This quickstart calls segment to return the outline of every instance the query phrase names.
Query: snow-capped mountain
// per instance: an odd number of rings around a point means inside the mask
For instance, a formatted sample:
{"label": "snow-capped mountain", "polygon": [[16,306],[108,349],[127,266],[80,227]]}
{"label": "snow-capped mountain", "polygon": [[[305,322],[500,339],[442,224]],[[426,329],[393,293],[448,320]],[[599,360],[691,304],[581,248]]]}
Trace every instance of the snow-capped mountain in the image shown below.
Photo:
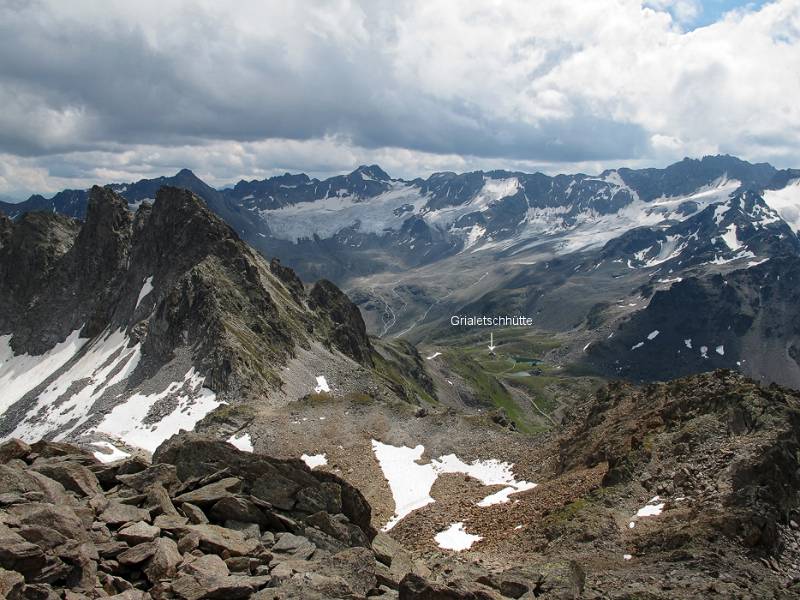
{"label": "snow-capped mountain", "polygon": [[[262,255],[278,258],[305,279],[327,278],[345,287],[360,305],[370,330],[379,335],[417,334],[415,328],[444,318],[455,308],[509,307],[540,316],[548,326],[560,330],[580,324],[594,305],[632,295],[630,305],[642,306],[633,297],[641,285],[660,289],[683,278],[750,267],[773,257],[797,255],[800,250],[797,234],[800,223],[800,171],[780,171],[767,164],[752,164],[730,156],[710,156],[698,160],[686,159],[663,169],[615,169],[593,176],[581,174],[553,176],[506,171],[434,174],[425,179],[393,179],[377,165],[361,166],[349,174],[321,180],[302,174],[287,174],[262,180],[241,181],[230,189],[214,190],[186,169],[173,176],[110,186],[134,210],[165,184],[190,189]],[[85,212],[85,192],[63,192],[48,201],[35,196],[23,204],[0,206],[13,218],[35,208],[81,217]]]}
{"label": "snow-capped mountain", "polygon": [[112,189],[96,187],[90,190],[84,222],[51,212],[34,212],[0,222],[0,381],[0,437],[74,439],[128,444],[150,450],[181,428],[190,429],[216,407],[254,395],[278,403],[285,393],[295,400],[319,386],[321,368],[353,370],[372,366],[372,349],[358,310],[331,282],[320,281],[308,291],[293,272],[276,261],[267,263],[204,205],[198,197],[185,189],[165,187],[154,193],[155,203],[143,202],[135,212]]}
{"label": "snow-capped mountain", "polygon": [[[678,230],[691,228],[712,210],[718,222],[733,193],[751,191],[743,211],[756,211],[738,217],[735,231],[747,236],[749,219],[755,225],[771,219],[785,221],[795,232],[800,226],[800,211],[796,209],[800,175],[791,171],[779,171],[766,164],[751,164],[726,155],[693,160],[687,159],[663,169],[613,169],[594,177],[580,174],[551,176],[503,171],[434,174],[428,178],[409,181],[393,179],[377,165],[361,166],[350,174],[320,180],[289,173],[263,180],[241,181],[231,189],[214,190],[186,169],[173,176],[109,186],[128,201],[131,210],[152,197],[163,184],[191,189],[246,240],[268,256],[278,256],[306,277],[326,276],[343,283],[356,276],[429,264],[458,253],[501,252],[512,256],[549,243],[558,254],[595,249],[621,235],[617,249],[631,249],[623,259],[636,266],[663,262],[686,241]],[[86,191],[66,190],[48,200],[36,195],[22,204],[0,204],[0,209],[12,218],[33,210],[47,210],[83,219],[88,195]],[[716,240],[724,261],[734,256],[725,252],[726,240],[739,247],[730,219],[720,223],[727,231],[716,233],[706,226],[695,232],[704,244]],[[649,247],[630,243],[630,230],[640,227],[655,228]],[[636,235],[643,243],[648,236],[640,231]]]}

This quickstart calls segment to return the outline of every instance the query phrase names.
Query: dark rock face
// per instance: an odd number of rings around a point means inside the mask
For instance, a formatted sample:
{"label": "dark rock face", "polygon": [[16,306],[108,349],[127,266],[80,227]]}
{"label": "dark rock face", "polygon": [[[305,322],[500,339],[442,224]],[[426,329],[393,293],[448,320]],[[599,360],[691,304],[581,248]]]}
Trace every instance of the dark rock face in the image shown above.
{"label": "dark rock face", "polygon": [[[190,502],[201,507],[210,506],[239,494],[252,495],[256,504],[260,501],[308,516],[319,511],[343,513],[349,521],[359,527],[369,541],[375,534],[370,524],[371,509],[359,491],[342,481],[325,473],[309,472],[299,460],[281,461],[265,456],[240,452],[225,442],[211,440],[196,434],[183,434],[166,441],[153,456],[154,464],[165,463],[176,466],[179,479],[204,481],[222,471],[230,476],[199,487],[190,497],[183,493],[175,499],[180,502]],[[245,514],[256,507],[244,504],[235,514]],[[233,489],[238,481],[247,487]]]}
{"label": "dark rock face", "polygon": [[274,258],[270,263],[270,271],[287,286],[293,297],[299,304],[305,296],[305,290],[302,282],[293,270],[282,265],[278,259]]}
{"label": "dark rock face", "polygon": [[[619,327],[612,338],[592,344],[588,350],[588,361],[610,375],[643,381],[683,376],[716,368],[731,368],[759,377],[764,381],[800,388],[800,345],[797,341],[800,330],[796,307],[799,300],[800,260],[795,257],[773,258],[754,267],[719,275],[687,278],[665,290],[656,292],[646,309],[636,313]],[[656,330],[658,336],[647,339]]]}
{"label": "dark rock face", "polygon": [[79,224],[69,218],[50,213],[27,213],[16,224],[7,220],[3,221],[2,243],[0,247],[0,282],[4,291],[4,301],[0,303],[0,319],[7,327],[13,317],[20,314],[36,294],[47,288],[49,283],[54,277],[63,258],[70,250],[74,244],[79,230]]}
{"label": "dark rock face", "polygon": [[127,209],[127,204],[109,189],[96,186],[90,191],[86,220],[77,237],[75,248],[75,263],[81,268],[75,273],[82,275],[82,285],[91,287],[106,284],[117,276],[126,266],[131,245],[133,216]]}
{"label": "dark rock face", "polygon": [[333,346],[345,354],[352,357],[363,364],[372,365],[372,349],[366,331],[364,322],[358,309],[343,292],[330,282],[326,280],[321,280],[314,285],[309,294],[309,306],[313,309],[327,315],[330,321],[329,339]]}
{"label": "dark rock face", "polygon": [[[371,548],[370,508],[358,491],[333,475],[312,472],[300,461],[283,461],[241,452],[226,443],[191,435],[174,437],[161,447],[152,466],[130,459],[107,465],[98,463],[77,448],[67,445],[39,444],[39,452],[14,440],[0,446],[0,478],[3,494],[0,504],[0,593],[10,600],[114,597],[195,600],[222,598],[288,598],[321,597],[362,598],[382,595],[386,589],[378,589],[375,554]],[[269,480],[272,493],[286,485],[283,497],[294,499],[291,507],[285,510],[255,494],[260,480]],[[325,508],[311,515],[303,508],[302,497],[314,490]],[[317,525],[336,522],[337,528],[324,533]],[[40,489],[58,490],[59,496],[43,496]],[[197,512],[205,522],[197,523]]]}

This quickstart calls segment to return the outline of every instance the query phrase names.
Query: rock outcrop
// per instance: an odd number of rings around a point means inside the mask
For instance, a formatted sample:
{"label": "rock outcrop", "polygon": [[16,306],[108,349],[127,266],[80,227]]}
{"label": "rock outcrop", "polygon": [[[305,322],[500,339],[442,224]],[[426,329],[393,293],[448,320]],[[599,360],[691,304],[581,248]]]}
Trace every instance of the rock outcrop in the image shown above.
{"label": "rock outcrop", "polygon": [[396,593],[378,582],[376,553],[371,547],[370,507],[356,489],[333,475],[310,471],[301,461],[284,461],[241,452],[228,444],[189,434],[173,437],[157,451],[151,464],[136,457],[105,465],[75,446],[41,443],[32,447],[13,439],[0,446],[0,594],[9,600],[64,598],[72,600],[106,597],[137,599],[334,598],[396,597]]}

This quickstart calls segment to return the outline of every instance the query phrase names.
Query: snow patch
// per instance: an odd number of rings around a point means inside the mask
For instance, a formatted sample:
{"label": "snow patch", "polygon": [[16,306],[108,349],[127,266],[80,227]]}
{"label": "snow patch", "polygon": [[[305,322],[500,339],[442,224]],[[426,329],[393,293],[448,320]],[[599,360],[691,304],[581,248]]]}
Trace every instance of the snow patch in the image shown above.
{"label": "snow patch", "polygon": [[322,466],[327,465],[328,461],[325,453],[322,454],[314,455],[301,454],[301,458],[310,469]]}
{"label": "snow patch", "polygon": [[476,224],[470,228],[464,241],[464,248],[462,251],[466,250],[473,246],[485,235],[486,231],[485,227]]}
{"label": "snow patch", "polygon": [[235,434],[228,438],[227,442],[233,445],[239,450],[252,453],[254,450],[250,434],[248,433],[244,433],[239,435]]}
{"label": "snow patch", "polygon": [[486,507],[498,504],[507,503],[511,494],[535,488],[537,484],[529,482],[519,482],[517,485],[504,488],[497,492],[486,497],[477,503],[477,506]]}
{"label": "snow patch", "polygon": [[130,454],[121,450],[111,443],[104,441],[100,441],[98,442],[92,442],[91,445],[92,445],[105,450],[103,451],[92,452],[96,459],[103,463],[111,463],[129,457]]}
{"label": "snow patch", "polygon": [[470,534],[464,530],[464,522],[457,522],[450,525],[447,529],[440,532],[434,538],[440,548],[457,551],[469,549],[473,544],[483,539],[481,536]]}
{"label": "snow patch", "polygon": [[439,475],[445,473],[462,473],[478,480],[484,485],[506,485],[504,489],[488,496],[479,502],[478,506],[487,506],[508,501],[510,494],[534,488],[536,484],[524,481],[516,481],[513,472],[513,465],[493,459],[485,460],[476,460],[469,464],[465,463],[453,454],[445,455],[424,464],[418,462],[424,452],[424,445],[418,445],[414,448],[388,445],[372,439],[372,447],[379,464],[389,484],[395,504],[395,513],[391,520],[384,526],[384,530],[389,530],[408,514],[433,502],[429,492]]}
{"label": "snow patch", "polygon": [[317,376],[316,379],[317,384],[314,389],[315,393],[330,392],[330,388],[325,377],[326,376]]}
{"label": "snow patch", "polygon": [[735,252],[739,250],[742,246],[742,245],[737,236],[737,228],[735,224],[731,223],[727,228],[725,233],[721,236],[723,240],[730,249],[730,250]]}
{"label": "snow patch", "polygon": [[432,360],[436,358],[441,355],[441,352],[436,352],[431,355],[425,358],[428,360]]}
{"label": "snow patch", "polygon": [[666,503],[660,502],[660,496],[653,496],[647,504],[638,510],[635,516],[638,517],[646,517],[657,516],[661,514]]}

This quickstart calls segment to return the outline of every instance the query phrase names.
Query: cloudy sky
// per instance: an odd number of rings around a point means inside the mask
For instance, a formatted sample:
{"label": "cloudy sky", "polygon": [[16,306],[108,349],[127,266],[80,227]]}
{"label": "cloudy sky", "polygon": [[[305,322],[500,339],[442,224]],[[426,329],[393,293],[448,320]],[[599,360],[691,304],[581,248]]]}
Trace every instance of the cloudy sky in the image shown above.
{"label": "cloudy sky", "polygon": [[63,188],[169,174],[187,166],[214,186],[294,170],[321,176],[345,172],[362,163],[379,163],[393,176],[413,177],[441,170],[505,168],[551,172],[595,172],[610,166],[664,165],[683,157],[722,152],[782,166],[800,166],[800,0],[761,2],[698,0],[368,0],[215,2],[166,0],[0,0],[0,196],[22,198],[33,192],[51,193]]}

